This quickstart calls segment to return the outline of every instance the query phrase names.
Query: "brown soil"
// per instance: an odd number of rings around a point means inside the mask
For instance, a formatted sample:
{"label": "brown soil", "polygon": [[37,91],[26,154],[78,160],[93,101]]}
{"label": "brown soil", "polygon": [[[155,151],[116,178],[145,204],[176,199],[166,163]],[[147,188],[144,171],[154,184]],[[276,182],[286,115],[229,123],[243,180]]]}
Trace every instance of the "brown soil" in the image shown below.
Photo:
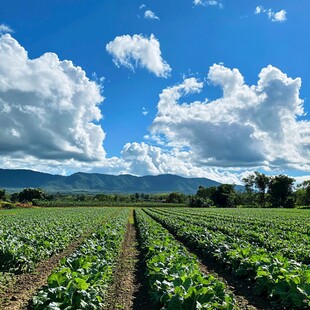
{"label": "brown soil", "polygon": [[124,242],[123,241],[122,250],[118,260],[116,269],[114,272],[114,280],[108,292],[107,297],[106,305],[103,309],[111,310],[120,309],[131,310],[137,309],[141,310],[146,309],[150,309],[148,294],[145,284],[147,283],[144,277],[145,266],[143,266],[143,261],[142,254],[139,248],[138,241],[138,237],[134,222],[134,211],[132,210],[130,215]]}
{"label": "brown soil", "polygon": [[[200,266],[204,266],[208,272],[217,276],[221,281],[225,282],[229,290],[233,292],[237,300],[238,305],[241,310],[255,310],[253,309],[262,310],[278,310],[278,307],[273,307],[269,301],[256,295],[253,289],[253,283],[247,279],[234,276],[231,272],[215,261],[209,258],[203,258]],[[201,258],[200,252],[196,252],[197,255]]]}
{"label": "brown soil", "polygon": [[88,236],[92,233],[93,229],[86,232],[78,239],[72,243],[64,250],[48,259],[41,262],[37,265],[35,270],[31,273],[26,273],[18,275],[13,276],[12,281],[4,291],[0,292],[0,310],[19,310],[32,309],[31,303],[34,293],[40,289],[44,285],[46,285],[48,277],[51,273],[57,266],[62,258],[66,257],[73,253],[84,241]]}
{"label": "brown soil", "polygon": [[[219,269],[214,270],[213,268],[207,267],[204,263],[200,262],[199,265],[202,272],[207,275],[211,274],[221,281],[225,283],[228,289],[233,293],[236,298],[237,303],[239,310],[271,310],[270,304],[265,302],[261,300],[256,296],[250,296],[254,293],[250,286],[246,286],[246,283],[241,280],[235,279],[230,273],[223,271],[219,272]],[[244,291],[247,290],[247,292]]]}
{"label": "brown soil", "polygon": [[[186,247],[188,251],[194,253],[200,260],[200,268],[204,274],[211,274],[226,284],[227,288],[235,295],[239,309],[244,310],[277,310],[280,308],[273,307],[270,302],[265,299],[258,296],[254,294],[253,285],[248,279],[242,279],[233,275],[230,271],[226,269],[220,264],[211,258],[207,258],[194,247],[187,244],[182,239],[177,236],[167,227],[163,225],[174,237]],[[156,220],[155,218],[152,219]]]}
{"label": "brown soil", "polygon": [[74,242],[68,247],[63,251],[42,262],[39,263],[33,273],[27,273],[15,276],[14,284],[10,286],[6,292],[4,297],[0,296],[1,303],[0,305],[0,309],[14,310],[27,309],[31,300],[33,295],[39,288],[47,283],[47,279],[50,274],[52,270],[56,268],[62,258],[68,256],[78,248],[83,242],[88,235],[84,235]]}

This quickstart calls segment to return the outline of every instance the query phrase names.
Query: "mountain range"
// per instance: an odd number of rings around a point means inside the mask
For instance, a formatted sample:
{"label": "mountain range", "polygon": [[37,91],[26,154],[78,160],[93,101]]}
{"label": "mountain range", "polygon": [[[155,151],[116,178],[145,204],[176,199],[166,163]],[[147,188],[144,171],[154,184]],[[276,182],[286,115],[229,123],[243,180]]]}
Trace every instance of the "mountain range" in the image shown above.
{"label": "mountain range", "polygon": [[186,178],[175,175],[166,174],[154,176],[145,176],[139,177],[131,175],[111,175],[95,173],[85,173],[79,172],[68,176],[56,175],[28,170],[0,169],[0,187],[12,191],[17,191],[26,188],[41,188],[50,192],[88,192],[97,193],[101,192],[112,193],[154,193],[181,192],[185,194],[192,194],[196,193],[200,185],[206,187],[221,185],[217,182],[206,178]]}

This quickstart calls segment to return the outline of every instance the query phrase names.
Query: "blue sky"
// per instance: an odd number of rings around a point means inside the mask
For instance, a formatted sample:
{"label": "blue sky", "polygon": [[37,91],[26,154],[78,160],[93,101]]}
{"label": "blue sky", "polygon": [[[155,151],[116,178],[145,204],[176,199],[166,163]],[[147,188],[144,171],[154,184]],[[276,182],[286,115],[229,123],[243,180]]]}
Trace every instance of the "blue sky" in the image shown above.
{"label": "blue sky", "polygon": [[52,1],[0,1],[0,119],[2,130],[0,137],[0,168],[26,168],[55,173],[69,174],[78,171],[100,172],[117,174],[128,173],[139,175],[170,173],[193,177],[202,176],[225,182],[238,182],[249,172],[257,170],[270,174],[286,173],[303,179],[310,175],[310,128],[309,121],[310,75],[309,71],[310,29],[306,12],[310,9],[310,1],[302,0],[297,5],[292,1],[183,0],[149,1],[85,1],[80,0]]}

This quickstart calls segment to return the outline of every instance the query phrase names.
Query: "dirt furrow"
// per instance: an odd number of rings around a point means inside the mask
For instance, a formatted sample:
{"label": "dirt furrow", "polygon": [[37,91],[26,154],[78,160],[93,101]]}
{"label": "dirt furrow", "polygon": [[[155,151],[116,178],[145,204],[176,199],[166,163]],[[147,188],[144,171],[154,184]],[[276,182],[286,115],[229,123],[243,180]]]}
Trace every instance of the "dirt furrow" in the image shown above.
{"label": "dirt furrow", "polygon": [[[19,310],[32,309],[31,303],[33,295],[44,285],[47,283],[48,277],[51,273],[58,265],[61,259],[70,255],[77,249],[94,230],[95,229],[91,229],[83,234],[82,236],[70,244],[66,249],[59,253],[54,255],[48,259],[38,263],[35,269],[32,273],[26,273],[18,275],[13,276],[12,281],[3,291],[0,295],[0,310]],[[103,221],[104,223],[107,219]]]}
{"label": "dirt furrow", "polygon": [[[235,282],[233,286],[231,280],[232,279],[227,280],[227,274],[223,278],[223,274],[219,275],[218,270],[217,271],[207,266],[205,262],[203,264],[200,260],[199,265],[201,270],[204,274],[209,275],[211,274],[221,281],[225,283],[228,289],[235,295],[238,306],[240,310],[263,310],[271,309],[267,307],[262,305],[260,306],[256,303],[254,301],[255,305],[252,303],[251,298],[246,297],[240,291],[238,287],[236,287]],[[231,277],[231,275],[228,276],[229,277]]]}
{"label": "dirt furrow", "polygon": [[27,273],[15,276],[14,286],[13,284],[5,293],[5,297],[2,306],[0,303],[0,309],[15,310],[28,309],[28,305],[34,293],[42,286],[47,283],[47,279],[52,270],[58,265],[61,259],[69,255],[74,251],[82,244],[86,237],[87,236],[83,236],[73,243],[63,251],[42,262],[39,263],[33,273]]}
{"label": "dirt furrow", "polygon": [[125,238],[122,246],[122,250],[118,260],[114,274],[114,280],[108,292],[107,301],[104,309],[108,310],[123,309],[128,310],[137,309],[141,310],[146,309],[151,309],[149,303],[148,292],[146,286],[146,282],[144,275],[145,266],[143,266],[143,257],[138,245],[138,234],[135,227],[134,216],[134,211],[132,210],[130,215]]}
{"label": "dirt furrow", "polygon": [[[198,250],[193,246],[187,243],[183,239],[179,237],[170,229],[165,224],[160,223],[164,227],[181,243],[186,247],[189,252],[195,254],[199,258],[200,262],[200,268],[206,275],[211,274],[226,284],[227,288],[235,295],[239,309],[244,310],[276,310],[277,308],[273,307],[268,301],[255,295],[252,283],[247,279],[242,279],[233,275],[230,271],[226,269],[220,264],[211,258],[207,258]],[[155,218],[151,216],[155,221],[159,222]]]}

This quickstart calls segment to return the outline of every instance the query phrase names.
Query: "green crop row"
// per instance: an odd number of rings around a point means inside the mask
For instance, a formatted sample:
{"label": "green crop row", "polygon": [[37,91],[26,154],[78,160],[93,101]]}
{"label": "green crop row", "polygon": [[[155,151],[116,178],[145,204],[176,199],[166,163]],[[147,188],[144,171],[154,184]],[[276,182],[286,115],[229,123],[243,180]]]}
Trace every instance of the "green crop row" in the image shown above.
{"label": "green crop row", "polygon": [[309,223],[310,214],[307,210],[293,209],[266,209],[258,208],[260,209],[234,208],[224,208],[222,209],[218,208],[180,209],[177,210],[188,215],[196,215],[210,219],[215,219],[234,222],[247,225],[256,225],[260,227],[272,227],[279,230],[289,232],[295,232],[303,234],[310,234],[310,221]]}
{"label": "green crop row", "polygon": [[71,255],[63,259],[60,264],[56,269],[49,277],[47,286],[43,287],[33,298],[33,305],[35,310],[51,309],[55,310],[70,309],[98,309],[102,308],[106,295],[107,289],[112,280],[116,259],[119,253],[126,229],[129,213],[129,209],[122,209],[116,218],[114,218],[99,228]]}
{"label": "green crop row", "polygon": [[145,255],[146,267],[146,274],[153,304],[156,309],[237,309],[233,295],[227,292],[224,283],[218,280],[213,275],[207,276],[200,271],[198,262],[195,256],[191,255],[181,244],[177,242],[169,232],[153,220],[141,210],[136,210],[136,217],[140,240],[142,249]]}
{"label": "green crop row", "polygon": [[[266,249],[270,252],[280,254],[288,258],[293,259],[302,263],[309,264],[310,262],[310,237],[306,234],[299,233],[295,231],[285,231],[277,227],[276,229],[270,222],[268,227],[264,225],[264,223],[241,223],[237,220],[232,221],[230,217],[224,218],[218,218],[215,216],[204,216],[205,212],[190,213],[191,223],[205,228],[211,231],[221,232],[226,235],[243,239],[250,243]],[[190,215],[186,212],[182,212],[182,210],[159,209],[155,212],[166,214],[169,213],[182,220],[186,219]],[[290,224],[286,224],[286,227]]]}
{"label": "green crop row", "polygon": [[33,270],[38,262],[47,258],[67,247],[74,240],[78,238],[87,231],[93,229],[113,213],[117,209],[105,209],[95,208],[89,209],[85,208],[73,209],[60,209],[34,209],[17,211],[13,213],[1,213],[0,220],[0,271],[6,272],[17,273]]}
{"label": "green crop row", "polygon": [[290,309],[309,309],[310,305],[310,267],[284,257],[282,255],[271,253],[264,249],[251,244],[247,241],[223,234],[214,230],[212,231],[192,223],[190,217],[182,219],[178,218],[170,213],[165,215],[157,212],[159,210],[145,211],[170,230],[189,246],[196,249],[204,256],[216,260],[233,271],[235,275],[253,280],[257,294],[264,296],[270,299],[280,307],[287,307]]}

